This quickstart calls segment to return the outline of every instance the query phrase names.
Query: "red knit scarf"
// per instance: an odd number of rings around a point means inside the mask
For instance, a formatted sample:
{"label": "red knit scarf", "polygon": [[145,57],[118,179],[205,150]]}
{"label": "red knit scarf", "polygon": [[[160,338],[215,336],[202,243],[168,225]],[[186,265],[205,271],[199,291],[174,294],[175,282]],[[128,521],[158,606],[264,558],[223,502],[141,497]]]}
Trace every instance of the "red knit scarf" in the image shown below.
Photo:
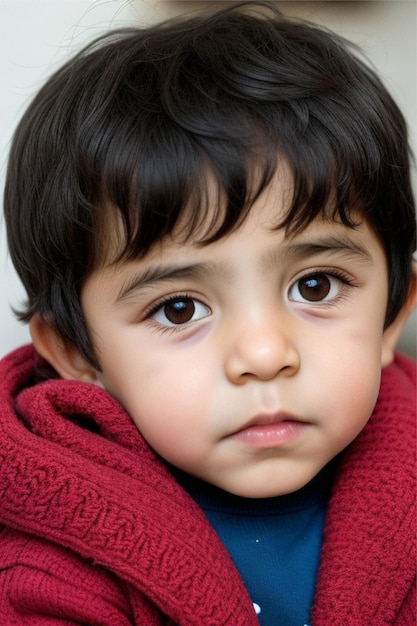
{"label": "red knit scarf", "polygon": [[[51,546],[50,563],[56,546],[62,546],[87,564],[108,572],[122,587],[134,619],[137,624],[175,623],[198,626],[249,626],[257,624],[250,599],[228,555],[199,508],[178,485],[143,439],[121,406],[99,387],[71,381],[53,380],[29,387],[34,361],[34,350],[29,347],[14,352],[0,363],[0,522],[8,528],[2,545],[0,533],[0,572],[17,564],[17,535],[26,537],[25,549],[36,555],[40,541]],[[415,368],[407,358],[398,356],[395,363],[384,371],[380,395],[370,422],[343,456],[330,500],[312,620],[313,626],[410,626],[414,621],[413,581],[415,574]],[[10,609],[11,584],[0,574],[0,613]],[[63,588],[56,589],[57,596],[64,607]],[[98,433],[85,428],[93,422]],[[170,620],[160,622],[162,613]],[[31,536],[34,546],[26,547]]]}

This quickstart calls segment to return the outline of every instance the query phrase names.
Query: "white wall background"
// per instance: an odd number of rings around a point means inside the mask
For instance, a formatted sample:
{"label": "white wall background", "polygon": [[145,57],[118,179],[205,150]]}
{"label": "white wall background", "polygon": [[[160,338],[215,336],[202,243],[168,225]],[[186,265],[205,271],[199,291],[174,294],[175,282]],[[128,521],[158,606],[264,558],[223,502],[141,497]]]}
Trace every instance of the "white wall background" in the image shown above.
{"label": "white wall background", "polygon": [[[88,40],[110,28],[136,24],[148,24],[161,19],[208,6],[215,8],[222,6],[225,2],[208,1],[204,2],[165,0],[0,0],[0,187],[2,191],[8,149],[13,131],[27,103],[51,72]],[[276,3],[284,12],[303,16],[329,27],[358,43],[377,68],[402,109],[409,123],[412,144],[417,154],[416,127],[416,50],[417,26],[416,0],[358,1],[299,2],[295,0]],[[24,300],[23,290],[7,256],[4,225],[0,217],[0,357],[10,350],[30,340],[27,328],[15,320],[10,307]],[[408,326],[400,348],[415,355],[415,316]]]}

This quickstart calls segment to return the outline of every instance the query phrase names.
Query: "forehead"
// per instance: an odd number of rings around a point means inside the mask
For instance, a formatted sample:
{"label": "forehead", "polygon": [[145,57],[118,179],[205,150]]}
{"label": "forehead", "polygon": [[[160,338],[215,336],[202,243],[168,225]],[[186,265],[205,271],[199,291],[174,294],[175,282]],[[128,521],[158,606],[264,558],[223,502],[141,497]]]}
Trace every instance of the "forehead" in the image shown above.
{"label": "forehead", "polygon": [[[195,237],[185,234],[181,223],[173,232],[155,242],[146,254],[139,258],[110,260],[103,264],[102,269],[107,270],[114,276],[119,272],[125,276],[131,271],[144,269],[143,278],[150,281],[149,276],[163,276],[165,268],[176,271],[202,263],[201,268],[211,268],[209,275],[213,276],[217,271],[225,277],[227,273],[226,269],[242,259],[249,262],[257,258],[257,264],[266,268],[278,265],[287,265],[300,259],[320,253],[333,254],[367,262],[371,257],[367,250],[374,250],[375,254],[384,256],[383,248],[377,236],[369,225],[359,214],[355,215],[357,222],[356,228],[348,227],[332,215],[331,209],[325,210],[302,230],[292,233],[278,226],[288,209],[291,182],[277,175],[251,207],[244,220],[231,232],[209,243],[202,243],[198,232]],[[187,217],[185,212],[183,219]]]}
{"label": "forehead", "polygon": [[[193,197],[181,212],[172,229],[153,241],[147,248],[132,253],[129,245],[132,235],[127,232],[126,226],[116,208],[107,205],[103,213],[97,247],[96,263],[94,269],[109,267],[119,267],[131,261],[150,260],[167,255],[184,255],[185,251],[217,248],[214,244],[235,235],[239,239],[247,239],[250,246],[250,237],[259,230],[282,231],[281,241],[291,241],[295,235],[300,235],[306,230],[311,232],[313,227],[316,233],[322,230],[325,235],[331,226],[338,226],[340,232],[353,230],[342,223],[334,204],[334,199],[330,195],[319,213],[310,222],[307,218],[303,227],[292,229],[292,222],[285,223],[289,211],[294,208],[294,179],[287,164],[283,161],[276,169],[270,181],[264,186],[259,187],[260,172],[252,172],[252,185],[261,190],[258,196],[244,207],[232,227],[226,228],[230,207],[224,191],[213,176],[209,174],[199,187],[199,207],[197,211]],[[364,218],[357,212],[351,212],[356,225],[360,225]],[[137,229],[141,228],[140,211],[136,211]],[[201,200],[203,196],[204,210],[201,210]]]}
{"label": "forehead", "polygon": [[[123,261],[142,258],[154,249],[158,249],[170,242],[193,244],[200,246],[206,245],[240,228],[251,215],[251,222],[260,223],[265,217],[265,207],[269,208],[267,218],[272,227],[276,227],[285,216],[291,204],[293,189],[293,178],[288,166],[284,162],[277,167],[271,180],[265,186],[262,181],[262,172],[253,170],[248,183],[248,199],[245,206],[231,206],[227,193],[216,178],[209,170],[198,183],[175,219],[169,215],[170,208],[166,207],[166,214],[162,217],[156,209],[154,216],[143,215],[141,206],[131,208],[126,216],[126,211],[109,202],[103,202],[97,212],[93,256],[95,269]],[[134,248],[135,241],[140,237],[145,240],[144,231],[150,234],[142,247]],[[153,236],[152,231],[160,231],[160,236]]]}

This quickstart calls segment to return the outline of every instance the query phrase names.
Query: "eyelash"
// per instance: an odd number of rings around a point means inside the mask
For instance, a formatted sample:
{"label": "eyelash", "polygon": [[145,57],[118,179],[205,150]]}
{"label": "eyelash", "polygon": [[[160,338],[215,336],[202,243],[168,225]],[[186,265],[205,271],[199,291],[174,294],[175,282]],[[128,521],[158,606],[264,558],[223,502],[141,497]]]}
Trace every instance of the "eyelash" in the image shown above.
{"label": "eyelash", "polygon": [[[304,273],[291,283],[287,293],[298,283],[304,279],[320,275],[329,277],[340,281],[343,286],[339,294],[327,301],[307,301],[299,304],[304,304],[310,306],[316,306],[321,308],[333,306],[343,300],[346,296],[345,289],[351,287],[355,287],[356,283],[350,276],[341,270],[336,270],[333,268],[322,268],[315,268]],[[168,304],[172,303],[176,300],[189,300],[198,301],[203,306],[209,307],[205,305],[194,296],[188,292],[178,292],[166,297],[149,307],[144,313],[143,319],[149,320]],[[155,326],[162,332],[174,333],[180,331],[189,326],[190,322],[171,326],[158,323],[154,321]]]}
{"label": "eyelash", "polygon": [[339,303],[345,299],[347,295],[346,293],[346,289],[357,287],[357,284],[350,275],[340,269],[320,267],[321,268],[315,268],[304,273],[291,283],[287,293],[289,293],[294,286],[301,281],[319,275],[324,276],[338,280],[343,284],[339,294],[327,301],[316,301],[304,302],[304,304],[311,306],[316,306],[321,308],[333,306]]}
{"label": "eyelash", "polygon": [[[149,320],[168,304],[172,303],[177,300],[190,300],[198,302],[203,306],[209,309],[208,305],[205,305],[197,298],[193,295],[187,292],[179,292],[170,295],[150,306],[144,313],[144,319]],[[171,333],[180,331],[189,326],[190,322],[171,326],[167,325],[162,325],[155,321],[154,323],[161,332],[166,332]]]}

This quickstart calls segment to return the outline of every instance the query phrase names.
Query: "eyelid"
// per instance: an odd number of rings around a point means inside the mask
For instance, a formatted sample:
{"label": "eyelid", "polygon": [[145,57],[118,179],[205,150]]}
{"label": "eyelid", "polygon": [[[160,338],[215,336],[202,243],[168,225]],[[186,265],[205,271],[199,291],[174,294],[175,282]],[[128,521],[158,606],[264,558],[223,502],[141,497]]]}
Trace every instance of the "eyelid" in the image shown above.
{"label": "eyelid", "polygon": [[163,306],[167,303],[171,302],[175,300],[183,298],[183,299],[200,300],[197,296],[186,291],[182,292],[181,291],[175,292],[162,296],[154,301],[145,308],[143,315],[144,319],[148,318],[152,315]]}
{"label": "eyelid", "polygon": [[[288,299],[293,302],[310,306],[324,306],[333,304],[341,299],[345,294],[345,289],[351,287],[355,287],[357,284],[351,275],[339,268],[333,268],[321,267],[319,268],[312,268],[306,271],[305,270],[298,276],[292,280],[288,289]],[[298,300],[292,299],[289,295],[291,291],[299,281],[318,275],[323,275],[337,280],[342,283],[342,286],[338,293],[329,299],[317,300],[319,301]]]}
{"label": "eyelid", "polygon": [[177,300],[191,300],[197,303],[206,309],[209,313],[194,320],[190,320],[181,324],[175,324],[168,321],[167,325],[156,320],[153,320],[157,326],[163,329],[175,331],[187,327],[193,323],[205,318],[211,314],[211,308],[200,299],[194,295],[182,292],[183,293],[177,293],[171,294],[162,298],[158,301],[154,303],[144,312],[143,319],[146,320],[151,320],[166,305]]}

